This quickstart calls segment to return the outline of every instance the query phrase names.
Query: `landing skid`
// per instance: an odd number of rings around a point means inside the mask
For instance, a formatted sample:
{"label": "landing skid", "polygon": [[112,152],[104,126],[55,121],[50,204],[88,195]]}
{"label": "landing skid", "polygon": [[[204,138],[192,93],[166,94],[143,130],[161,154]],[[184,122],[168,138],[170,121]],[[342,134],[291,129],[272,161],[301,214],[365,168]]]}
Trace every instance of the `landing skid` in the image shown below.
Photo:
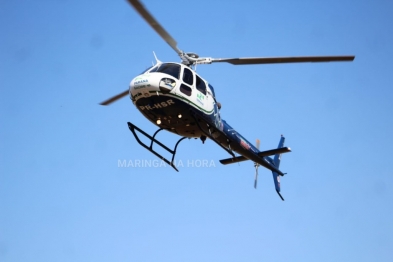
{"label": "landing skid", "polygon": [[[133,124],[129,122],[128,121],[128,126],[130,130],[139,144],[152,153],[179,172],[179,171],[174,164],[174,160],[176,152],[177,147],[181,141],[185,139],[187,137],[181,137],[183,138],[179,139],[175,146],[173,150],[172,150],[166,146],[156,139],[155,138],[156,135],[163,129],[161,128],[156,131],[153,136],[151,136]],[[162,156],[153,149],[153,143],[155,143],[167,151],[172,155],[172,157],[171,161],[168,160]],[[142,134],[146,137],[151,140],[150,146],[148,146],[140,140],[135,130],[136,130]]]}

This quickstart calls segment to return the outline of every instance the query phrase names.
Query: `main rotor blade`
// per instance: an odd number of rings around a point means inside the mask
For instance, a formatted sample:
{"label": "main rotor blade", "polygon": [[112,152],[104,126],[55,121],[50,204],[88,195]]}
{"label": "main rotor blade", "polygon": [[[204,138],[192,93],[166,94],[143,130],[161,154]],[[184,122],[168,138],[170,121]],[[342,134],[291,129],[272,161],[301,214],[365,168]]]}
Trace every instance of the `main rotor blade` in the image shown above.
{"label": "main rotor blade", "polygon": [[100,103],[100,105],[105,105],[105,106],[110,104],[129,94],[129,90],[127,88],[127,90],[106,100]]}
{"label": "main rotor blade", "polygon": [[159,23],[147,10],[142,4],[140,1],[136,0],[128,0],[128,1],[135,9],[145,20],[168,44],[180,55],[182,54],[182,51],[177,47],[177,43],[169,34]]}
{"label": "main rotor blade", "polygon": [[230,63],[234,65],[260,64],[288,63],[314,62],[330,62],[349,61],[353,61],[356,56],[306,56],[302,57],[254,57],[246,58],[248,57],[242,58],[222,58],[212,59],[212,62],[225,62]]}

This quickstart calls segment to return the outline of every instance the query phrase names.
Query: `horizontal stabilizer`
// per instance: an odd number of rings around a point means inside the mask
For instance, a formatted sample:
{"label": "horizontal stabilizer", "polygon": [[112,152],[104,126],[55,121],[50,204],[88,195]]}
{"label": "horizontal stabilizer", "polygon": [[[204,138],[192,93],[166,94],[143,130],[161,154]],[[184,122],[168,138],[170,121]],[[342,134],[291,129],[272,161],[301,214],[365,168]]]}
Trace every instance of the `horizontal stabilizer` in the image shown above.
{"label": "horizontal stabilizer", "polygon": [[283,147],[279,148],[260,152],[257,154],[261,157],[267,156],[274,155],[278,154],[291,152],[291,149],[288,147]]}
{"label": "horizontal stabilizer", "polygon": [[237,157],[225,159],[220,160],[221,163],[225,165],[228,164],[230,164],[244,161],[249,160],[243,156],[239,156]]}
{"label": "horizontal stabilizer", "polygon": [[[291,149],[288,147],[284,147],[280,148],[271,150],[263,151],[258,153],[259,156],[262,157],[278,154],[284,153],[291,152]],[[239,156],[237,157],[225,159],[220,160],[221,163],[225,165],[228,164],[236,163],[248,160],[246,157],[242,156]]]}

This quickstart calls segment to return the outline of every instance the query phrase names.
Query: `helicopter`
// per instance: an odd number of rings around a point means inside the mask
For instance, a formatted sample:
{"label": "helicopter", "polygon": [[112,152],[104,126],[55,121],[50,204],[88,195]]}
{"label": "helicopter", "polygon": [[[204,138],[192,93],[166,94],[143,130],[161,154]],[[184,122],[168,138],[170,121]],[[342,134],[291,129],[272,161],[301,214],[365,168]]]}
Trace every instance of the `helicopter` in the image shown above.
{"label": "helicopter", "polygon": [[[285,175],[279,168],[282,154],[291,152],[290,147],[284,147],[285,136],[281,135],[277,149],[259,151],[260,144],[259,140],[253,145],[225,121],[221,117],[220,111],[221,105],[218,101],[213,86],[196,72],[195,68],[197,64],[228,63],[235,65],[250,65],[284,63],[325,62],[354,61],[355,56],[312,56],[290,57],[255,57],[223,58],[201,57],[196,53],[186,52],[179,49],[175,40],[149,12],[139,0],[127,0],[131,5],[156,32],[180,57],[181,62],[161,62],[155,55],[156,63],[132,79],[127,90],[100,103],[102,105],[108,105],[128,95],[138,110],[159,129],[151,136],[131,122],[127,123],[130,130],[139,144],[178,171],[174,161],[178,144],[186,138],[200,138],[203,143],[209,138],[232,156],[219,161],[225,165],[250,160],[254,162],[255,171],[254,188],[257,188],[258,172],[258,167],[263,166],[272,172],[276,192],[282,200],[280,178]],[[157,139],[156,135],[164,129],[181,137],[172,150]],[[154,149],[153,145],[161,147],[172,156],[170,161]],[[151,143],[148,145],[140,140],[141,134]]]}

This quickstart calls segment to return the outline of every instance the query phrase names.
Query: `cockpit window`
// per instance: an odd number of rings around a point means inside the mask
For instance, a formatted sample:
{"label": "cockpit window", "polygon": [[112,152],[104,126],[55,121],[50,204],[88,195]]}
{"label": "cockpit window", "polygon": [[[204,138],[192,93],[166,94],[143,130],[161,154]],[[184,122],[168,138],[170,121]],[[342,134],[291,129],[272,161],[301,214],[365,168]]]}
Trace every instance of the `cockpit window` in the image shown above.
{"label": "cockpit window", "polygon": [[179,79],[180,72],[180,68],[181,68],[179,64],[165,63],[160,65],[156,68],[153,68],[150,72],[150,73],[159,72],[167,74],[172,76],[176,78],[177,79]]}
{"label": "cockpit window", "polygon": [[205,95],[206,95],[206,86],[204,81],[198,76],[196,76],[196,88]]}

